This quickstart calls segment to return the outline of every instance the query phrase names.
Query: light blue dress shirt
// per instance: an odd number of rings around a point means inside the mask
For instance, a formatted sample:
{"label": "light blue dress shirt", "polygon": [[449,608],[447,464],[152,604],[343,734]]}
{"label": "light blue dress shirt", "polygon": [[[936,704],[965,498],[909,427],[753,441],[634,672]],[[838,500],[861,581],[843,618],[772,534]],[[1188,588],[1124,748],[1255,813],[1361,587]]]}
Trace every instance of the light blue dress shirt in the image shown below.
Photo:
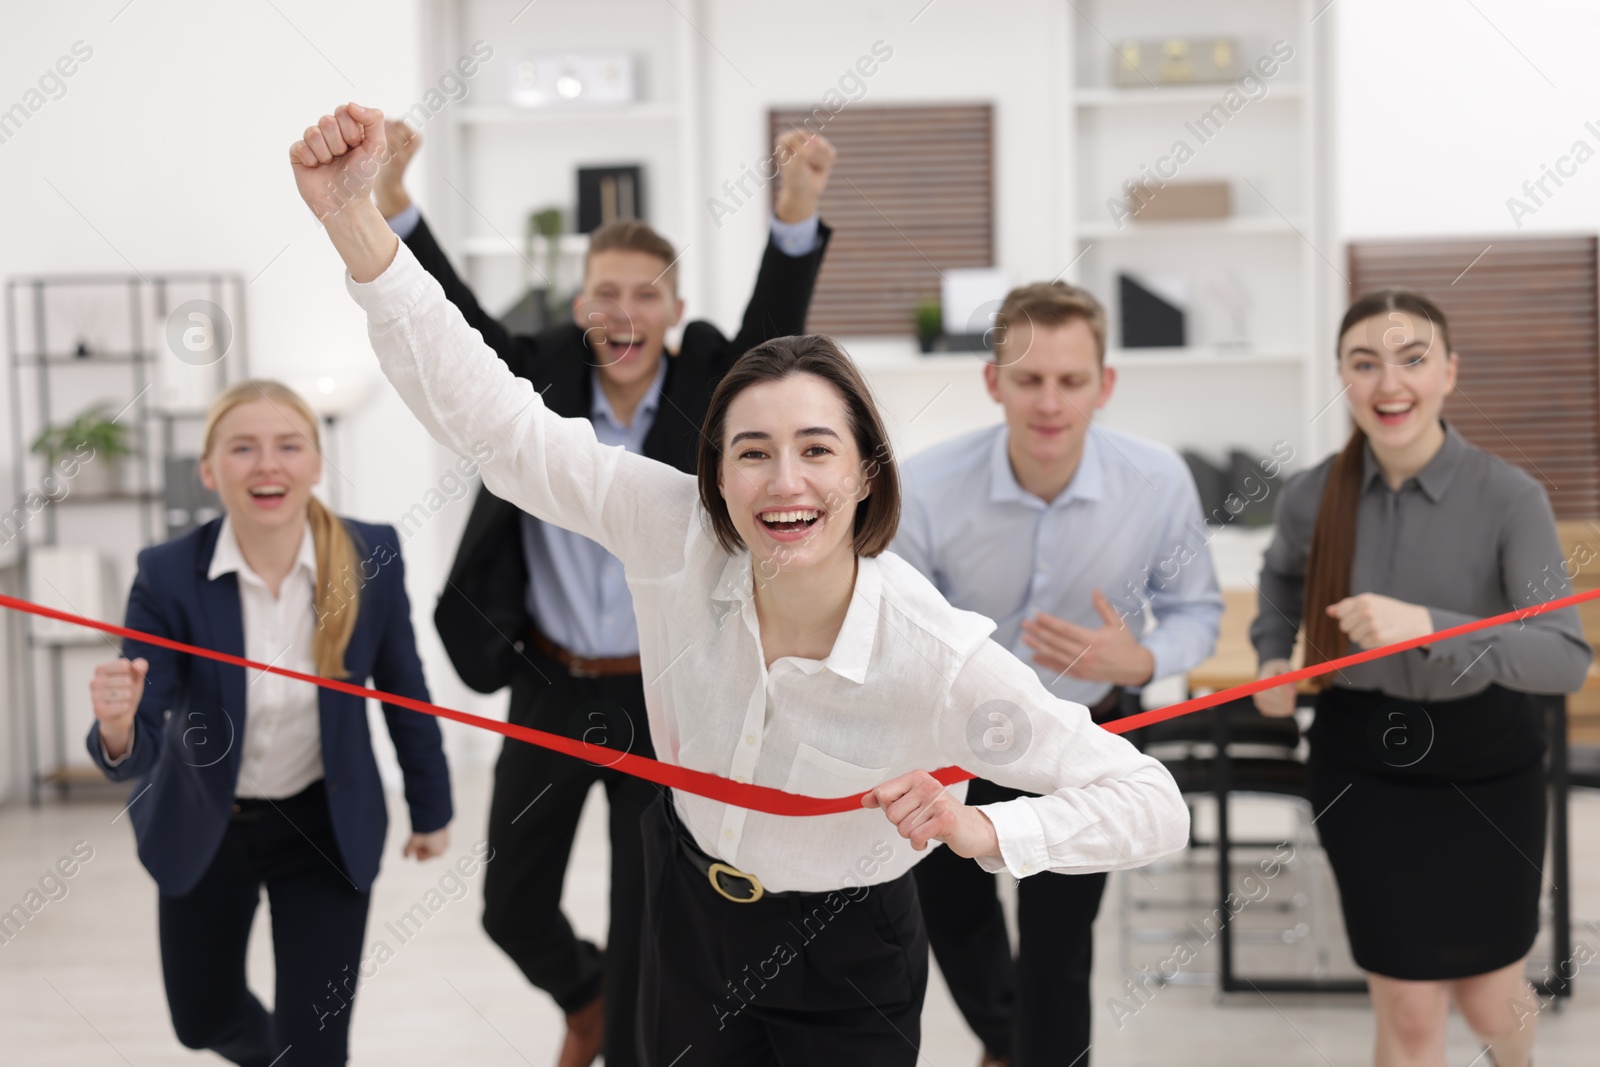
{"label": "light blue dress shirt", "polygon": [[1100,589],[1154,658],[1153,680],[1184,672],[1204,661],[1214,649],[1223,608],[1194,481],[1180,456],[1164,446],[1096,425],[1089,432],[1080,465],[1069,485],[1048,503],[1019,486],[1009,461],[1007,427],[1003,424],[960,436],[916,455],[901,467],[904,498],[900,527],[891,549],[923,572],[955,607],[982,613],[997,622],[994,639],[1031,666],[1055,696],[1092,706],[1110,693],[1110,684],[1076,679],[1034,662],[1035,650],[1022,643],[1021,621],[1042,612],[1091,629],[1105,624],[1093,605],[1092,592]]}
{"label": "light blue dress shirt", "polygon": [[[608,657],[637,654],[639,647],[633,604],[621,561],[592,540],[524,513],[520,514],[522,543],[530,579],[525,605],[541,630],[555,643],[579,656]],[[600,444],[621,446],[640,455],[660,403],[668,363],[662,358],[654,384],[636,408],[631,425],[625,426],[618,420],[600,384],[597,371],[591,371],[592,401],[589,417]]]}
{"label": "light blue dress shirt", "polygon": [[[627,586],[621,562],[594,541],[522,513],[520,537],[531,580],[524,599],[528,610],[549,640],[582,657],[613,657],[637,654],[639,646],[631,593]],[[600,385],[598,371],[591,371],[592,400],[590,415],[598,441],[640,454],[657,412],[668,364],[663,356],[653,387],[636,408],[631,425],[620,424]],[[795,224],[771,216],[772,239],[782,253],[796,257],[812,254],[819,240],[819,216],[815,214]],[[386,221],[402,241],[414,231],[422,216],[414,203]]]}

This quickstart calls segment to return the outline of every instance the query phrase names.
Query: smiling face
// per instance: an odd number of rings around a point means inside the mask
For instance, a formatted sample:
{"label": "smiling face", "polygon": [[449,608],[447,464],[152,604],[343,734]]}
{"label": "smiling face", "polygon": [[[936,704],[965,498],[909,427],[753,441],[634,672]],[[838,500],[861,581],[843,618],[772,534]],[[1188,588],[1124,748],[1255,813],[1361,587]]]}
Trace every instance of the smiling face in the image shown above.
{"label": "smiling face", "polygon": [[1009,329],[994,361],[985,365],[985,380],[991,397],[1003,406],[1012,448],[1043,468],[1075,465],[1082,453],[1094,411],[1109,401],[1115,384],[1115,370],[1101,366],[1098,344],[1090,324],[1079,316],[1055,325],[1037,325],[1029,320]]}
{"label": "smiling face", "polygon": [[786,572],[797,572],[854,553],[855,510],[871,489],[843,397],[830,383],[811,373],[795,373],[779,380],[761,382],[745,389],[729,403],[718,484],[734,528],[756,561],[770,561]]}
{"label": "smiling face", "polygon": [[1350,327],[1340,340],[1339,370],[1352,418],[1377,449],[1398,454],[1436,428],[1445,398],[1454,390],[1458,360],[1456,354],[1448,351],[1444,333],[1424,316],[1397,309],[1368,317]]}
{"label": "smiling face", "polygon": [[314,444],[316,429],[291,407],[262,398],[238,403],[215,422],[211,445],[200,466],[202,484],[217,492],[236,528],[243,534],[305,525],[312,487],[321,479],[322,459]]}
{"label": "smiling face", "polygon": [[592,253],[587,261],[584,288],[573,300],[573,319],[582,329],[602,375],[622,389],[655,378],[663,352],[667,331],[681,320],[684,306],[667,272],[668,263],[652,253],[626,249],[609,249]]}

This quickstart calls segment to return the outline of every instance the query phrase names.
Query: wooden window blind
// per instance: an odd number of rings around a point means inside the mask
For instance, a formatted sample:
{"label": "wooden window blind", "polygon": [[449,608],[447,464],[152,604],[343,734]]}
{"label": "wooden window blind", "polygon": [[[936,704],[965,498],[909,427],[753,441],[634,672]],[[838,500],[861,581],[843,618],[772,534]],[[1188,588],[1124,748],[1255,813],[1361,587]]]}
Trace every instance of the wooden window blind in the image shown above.
{"label": "wooden window blind", "polygon": [[1545,486],[1558,519],[1600,517],[1600,323],[1597,319],[1597,239],[1593,237],[1353,242],[1348,253],[1352,296],[1379,288],[1412,288],[1434,300],[1447,315],[1460,362],[1456,393],[1446,400],[1445,417],[1471,442],[1523,468]]}
{"label": "wooden window blind", "polygon": [[849,107],[831,116],[827,110],[775,109],[769,113],[771,139],[792,128],[821,133],[835,145],[840,155],[821,204],[821,214],[835,232],[818,280],[807,329],[834,335],[908,335],[913,333],[912,314],[918,301],[939,298],[942,269],[993,265],[992,107],[986,105]]}

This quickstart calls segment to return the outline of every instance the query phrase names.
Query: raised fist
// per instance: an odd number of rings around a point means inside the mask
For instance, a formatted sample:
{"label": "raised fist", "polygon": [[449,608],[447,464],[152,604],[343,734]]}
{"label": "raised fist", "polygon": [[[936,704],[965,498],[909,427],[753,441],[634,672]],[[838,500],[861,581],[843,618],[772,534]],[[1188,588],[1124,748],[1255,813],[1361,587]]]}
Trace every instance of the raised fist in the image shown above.
{"label": "raised fist", "polygon": [[788,131],[779,137],[774,150],[779,167],[780,183],[777,216],[784,222],[799,222],[815,214],[837,157],[837,151],[825,137],[798,129]]}
{"label": "raised fist", "polygon": [[396,120],[385,120],[385,131],[389,157],[380,167],[375,186],[375,198],[380,212],[387,218],[393,218],[412,203],[404,186],[404,176],[411,160],[422,143],[422,135],[412,130],[406,123]]}
{"label": "raised fist", "polygon": [[332,115],[324,115],[315,126],[306,129],[303,139],[292,145],[289,152],[298,191],[318,219],[324,222],[350,204],[368,199],[381,169],[390,159],[382,111],[353,103],[338,107]]}

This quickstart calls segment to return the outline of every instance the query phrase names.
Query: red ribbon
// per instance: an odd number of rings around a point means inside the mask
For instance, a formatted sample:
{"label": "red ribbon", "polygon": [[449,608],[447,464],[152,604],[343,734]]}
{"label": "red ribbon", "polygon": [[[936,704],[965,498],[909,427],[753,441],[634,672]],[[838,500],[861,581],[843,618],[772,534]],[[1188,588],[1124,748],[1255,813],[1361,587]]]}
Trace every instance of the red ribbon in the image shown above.
{"label": "red ribbon", "polygon": [[[781,816],[811,816],[859,810],[864,792],[840,798],[818,798],[750,784],[557,735],[330,678],[306,674],[53,609],[0,594],[0,607],[49,618],[228,664],[274,674],[473,726],[578,758],[609,766],[635,777],[739,807]],[[1582,603],[1600,596],[1600,588],[1444,629],[1424,636],[1368,650],[1109,722],[1101,728],[1119,734],[1239,699],[1269,688],[1293,683],[1425,645]],[[954,766],[932,772],[933,777],[948,786],[977,776]]]}

